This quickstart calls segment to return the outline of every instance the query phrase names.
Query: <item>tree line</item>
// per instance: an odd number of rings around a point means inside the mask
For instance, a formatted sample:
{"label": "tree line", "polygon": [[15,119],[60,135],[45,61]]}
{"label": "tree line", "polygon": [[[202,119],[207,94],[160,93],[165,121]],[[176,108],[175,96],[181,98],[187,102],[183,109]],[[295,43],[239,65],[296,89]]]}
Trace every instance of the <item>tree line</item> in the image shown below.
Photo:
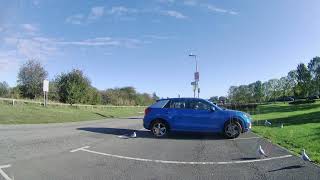
{"label": "tree line", "polygon": [[291,71],[285,76],[278,79],[271,79],[265,82],[259,81],[254,82],[247,85],[233,86],[230,87],[228,93],[228,98],[229,102],[234,103],[256,103],[272,101],[282,101],[290,99],[288,98],[300,99],[316,97],[320,96],[320,57],[313,57],[307,65],[303,63],[298,64],[297,68]]}
{"label": "tree line", "polygon": [[[74,69],[69,72],[60,74],[50,81],[48,99],[54,101],[71,104],[90,104],[94,105],[98,104],[109,105],[149,105],[160,98],[154,93],[151,95],[147,93],[140,93],[136,91],[134,87],[111,88],[104,90],[99,90],[92,86],[91,82],[87,76],[80,70]],[[19,99],[19,98],[38,99],[42,98],[43,94],[43,81],[48,77],[48,73],[39,61],[35,60],[29,60],[20,67],[16,87],[9,87],[8,83],[4,82],[0,82],[0,97],[7,97]]]}

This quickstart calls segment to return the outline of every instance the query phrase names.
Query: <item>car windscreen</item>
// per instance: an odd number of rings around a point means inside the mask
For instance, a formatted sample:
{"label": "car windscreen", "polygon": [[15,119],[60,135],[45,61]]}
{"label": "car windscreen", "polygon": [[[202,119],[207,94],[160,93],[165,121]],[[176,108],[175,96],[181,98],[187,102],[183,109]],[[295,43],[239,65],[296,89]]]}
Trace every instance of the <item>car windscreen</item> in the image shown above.
{"label": "car windscreen", "polygon": [[210,101],[204,100],[207,102],[211,105],[215,107],[215,108],[219,110],[224,110],[222,108],[215,104]]}

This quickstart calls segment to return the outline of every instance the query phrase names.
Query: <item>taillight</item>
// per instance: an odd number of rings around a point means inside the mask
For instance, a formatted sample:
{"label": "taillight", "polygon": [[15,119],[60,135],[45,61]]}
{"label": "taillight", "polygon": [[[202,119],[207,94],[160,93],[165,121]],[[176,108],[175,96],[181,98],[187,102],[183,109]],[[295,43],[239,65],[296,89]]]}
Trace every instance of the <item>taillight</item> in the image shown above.
{"label": "taillight", "polygon": [[145,116],[151,111],[149,110],[151,109],[147,108],[145,110]]}

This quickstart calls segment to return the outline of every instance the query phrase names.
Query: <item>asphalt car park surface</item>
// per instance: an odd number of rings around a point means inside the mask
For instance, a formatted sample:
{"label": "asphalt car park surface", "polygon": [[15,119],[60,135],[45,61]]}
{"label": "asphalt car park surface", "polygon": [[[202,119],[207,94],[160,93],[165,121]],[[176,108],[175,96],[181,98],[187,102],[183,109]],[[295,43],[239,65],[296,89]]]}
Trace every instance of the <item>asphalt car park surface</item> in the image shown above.
{"label": "asphalt car park surface", "polygon": [[[224,139],[222,135],[212,134],[176,133],[165,139],[154,138],[148,131],[143,129],[141,118],[125,118],[100,121],[44,125],[0,125],[0,179],[8,180],[13,179],[92,179],[320,179],[320,168],[312,163],[302,161],[299,157],[294,156],[284,149],[269,142],[252,133],[247,133],[234,140]],[[260,144],[269,156],[262,158],[256,153]],[[122,135],[130,135],[135,130],[138,137],[125,139],[118,137]]]}

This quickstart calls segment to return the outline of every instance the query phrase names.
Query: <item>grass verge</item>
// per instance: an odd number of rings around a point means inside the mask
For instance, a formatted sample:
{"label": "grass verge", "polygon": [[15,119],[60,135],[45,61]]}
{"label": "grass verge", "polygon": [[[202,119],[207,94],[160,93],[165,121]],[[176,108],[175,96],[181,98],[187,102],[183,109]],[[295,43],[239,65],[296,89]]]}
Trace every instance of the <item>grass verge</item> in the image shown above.
{"label": "grass verge", "polygon": [[[269,139],[274,143],[276,143],[297,154],[301,154],[301,150],[305,149],[310,158],[318,164],[320,164],[320,101],[313,104],[295,105],[284,104],[280,103],[276,104],[263,105],[259,106],[253,117],[255,120],[253,128],[253,131]],[[270,121],[272,125],[268,127],[264,126],[264,121],[266,120]],[[279,128],[283,122],[285,128]]]}
{"label": "grass verge", "polygon": [[23,104],[13,106],[11,105],[0,103],[0,124],[28,124],[51,123],[56,123],[71,122],[91,120],[96,120],[108,118],[125,117],[140,115],[144,111],[144,107],[117,107],[95,108],[88,108],[66,107],[52,106],[44,107],[34,104]]}

